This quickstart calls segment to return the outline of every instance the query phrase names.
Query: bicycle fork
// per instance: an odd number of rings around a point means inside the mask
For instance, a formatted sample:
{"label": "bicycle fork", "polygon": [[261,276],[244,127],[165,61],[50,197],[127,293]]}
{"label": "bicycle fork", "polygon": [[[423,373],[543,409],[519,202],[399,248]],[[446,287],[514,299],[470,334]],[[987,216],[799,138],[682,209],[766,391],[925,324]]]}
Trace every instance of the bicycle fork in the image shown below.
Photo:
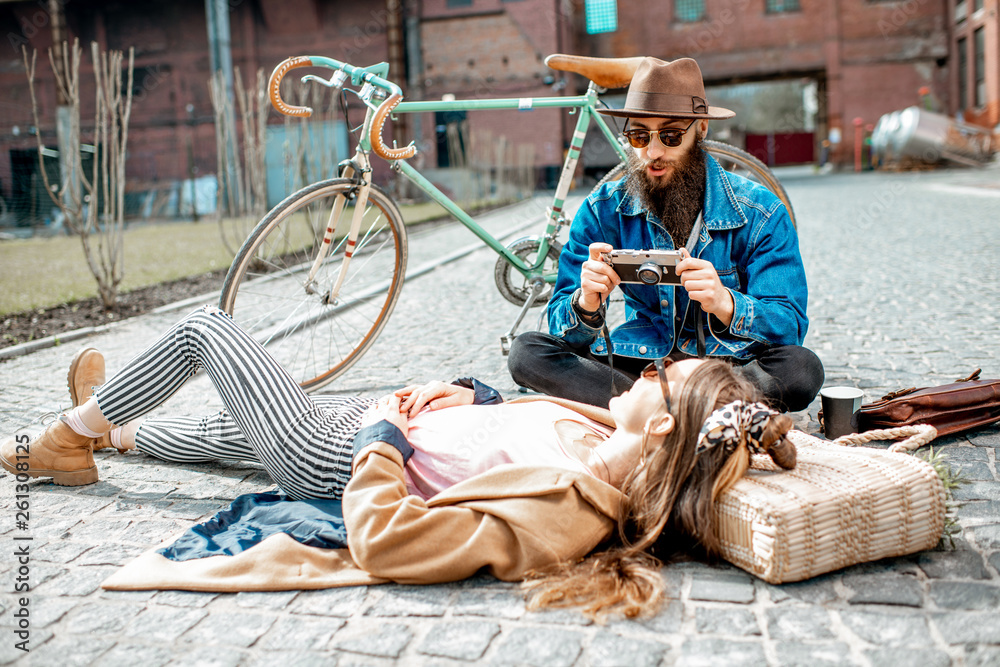
{"label": "bicycle fork", "polygon": [[[354,159],[346,164],[340,175],[345,178],[354,178],[357,173],[359,186],[356,192],[356,200],[350,228],[344,244],[344,255],[332,288],[322,298],[324,305],[337,305],[339,295],[355,250],[370,191],[370,166],[366,154],[359,152]],[[305,286],[307,293],[315,294],[317,285],[315,278],[321,266],[329,254],[340,219],[347,202],[347,194],[338,195],[332,207],[320,248],[307,276]]]}

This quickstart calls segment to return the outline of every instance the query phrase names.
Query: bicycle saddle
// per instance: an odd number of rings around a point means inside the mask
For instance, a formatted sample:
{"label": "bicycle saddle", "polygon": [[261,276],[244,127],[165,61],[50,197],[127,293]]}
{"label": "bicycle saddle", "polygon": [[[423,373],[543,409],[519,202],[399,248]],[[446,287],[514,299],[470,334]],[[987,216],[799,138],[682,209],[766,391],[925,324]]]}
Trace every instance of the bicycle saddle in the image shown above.
{"label": "bicycle saddle", "polygon": [[601,58],[562,54],[553,54],[546,57],[545,64],[552,69],[578,73],[592,81],[597,85],[609,89],[626,87],[630,82],[643,57],[615,58]]}

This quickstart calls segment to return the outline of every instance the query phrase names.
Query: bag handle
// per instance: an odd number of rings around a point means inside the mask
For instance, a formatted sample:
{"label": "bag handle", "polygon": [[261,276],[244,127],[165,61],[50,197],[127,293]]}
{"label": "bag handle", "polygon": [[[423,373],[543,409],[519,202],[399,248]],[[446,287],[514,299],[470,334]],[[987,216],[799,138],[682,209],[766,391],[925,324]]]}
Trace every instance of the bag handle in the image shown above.
{"label": "bag handle", "polygon": [[928,423],[887,429],[879,429],[842,436],[832,441],[835,444],[853,446],[866,444],[870,442],[894,440],[901,438],[906,438],[888,448],[890,452],[910,453],[916,450],[932,441],[937,435],[937,429]]}

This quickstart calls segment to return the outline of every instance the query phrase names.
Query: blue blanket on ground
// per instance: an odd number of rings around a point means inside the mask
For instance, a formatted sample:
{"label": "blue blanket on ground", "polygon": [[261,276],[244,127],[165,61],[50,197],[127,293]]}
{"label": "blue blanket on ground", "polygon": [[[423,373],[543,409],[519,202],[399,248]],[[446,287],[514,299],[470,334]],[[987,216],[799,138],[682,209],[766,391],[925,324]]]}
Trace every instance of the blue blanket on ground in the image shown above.
{"label": "blue blanket on ground", "polygon": [[237,555],[277,533],[286,533],[297,541],[308,546],[330,549],[347,548],[347,534],[342,515],[341,501],[328,499],[310,500],[292,500],[282,493],[255,493],[238,496],[230,505],[206,522],[194,525],[172,544],[157,551],[170,560],[182,561],[219,555]]}

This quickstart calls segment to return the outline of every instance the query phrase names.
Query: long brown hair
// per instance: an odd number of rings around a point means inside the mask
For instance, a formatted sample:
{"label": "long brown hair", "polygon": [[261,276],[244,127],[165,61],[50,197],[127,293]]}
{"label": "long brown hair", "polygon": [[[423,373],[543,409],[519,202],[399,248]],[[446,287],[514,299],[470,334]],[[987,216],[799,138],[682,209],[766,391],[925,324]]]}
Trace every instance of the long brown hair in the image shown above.
{"label": "long brown hair", "polygon": [[[529,608],[581,606],[586,614],[599,618],[616,609],[629,618],[653,612],[663,600],[663,582],[659,573],[660,561],[649,553],[664,533],[688,537],[700,545],[711,559],[719,556],[720,545],[714,529],[714,501],[747,471],[750,451],[741,446],[731,453],[718,446],[695,456],[696,441],[706,419],[715,410],[735,400],[758,400],[758,391],[727,363],[720,361],[709,361],[697,367],[672,396],[674,427],[660,442],[644,441],[645,464],[636,467],[621,486],[625,497],[618,514],[618,544],[574,564],[569,564],[525,584],[530,591]],[[762,439],[766,449],[781,467],[794,467],[794,447],[783,438],[793,423],[789,417],[781,415],[772,419]]]}

